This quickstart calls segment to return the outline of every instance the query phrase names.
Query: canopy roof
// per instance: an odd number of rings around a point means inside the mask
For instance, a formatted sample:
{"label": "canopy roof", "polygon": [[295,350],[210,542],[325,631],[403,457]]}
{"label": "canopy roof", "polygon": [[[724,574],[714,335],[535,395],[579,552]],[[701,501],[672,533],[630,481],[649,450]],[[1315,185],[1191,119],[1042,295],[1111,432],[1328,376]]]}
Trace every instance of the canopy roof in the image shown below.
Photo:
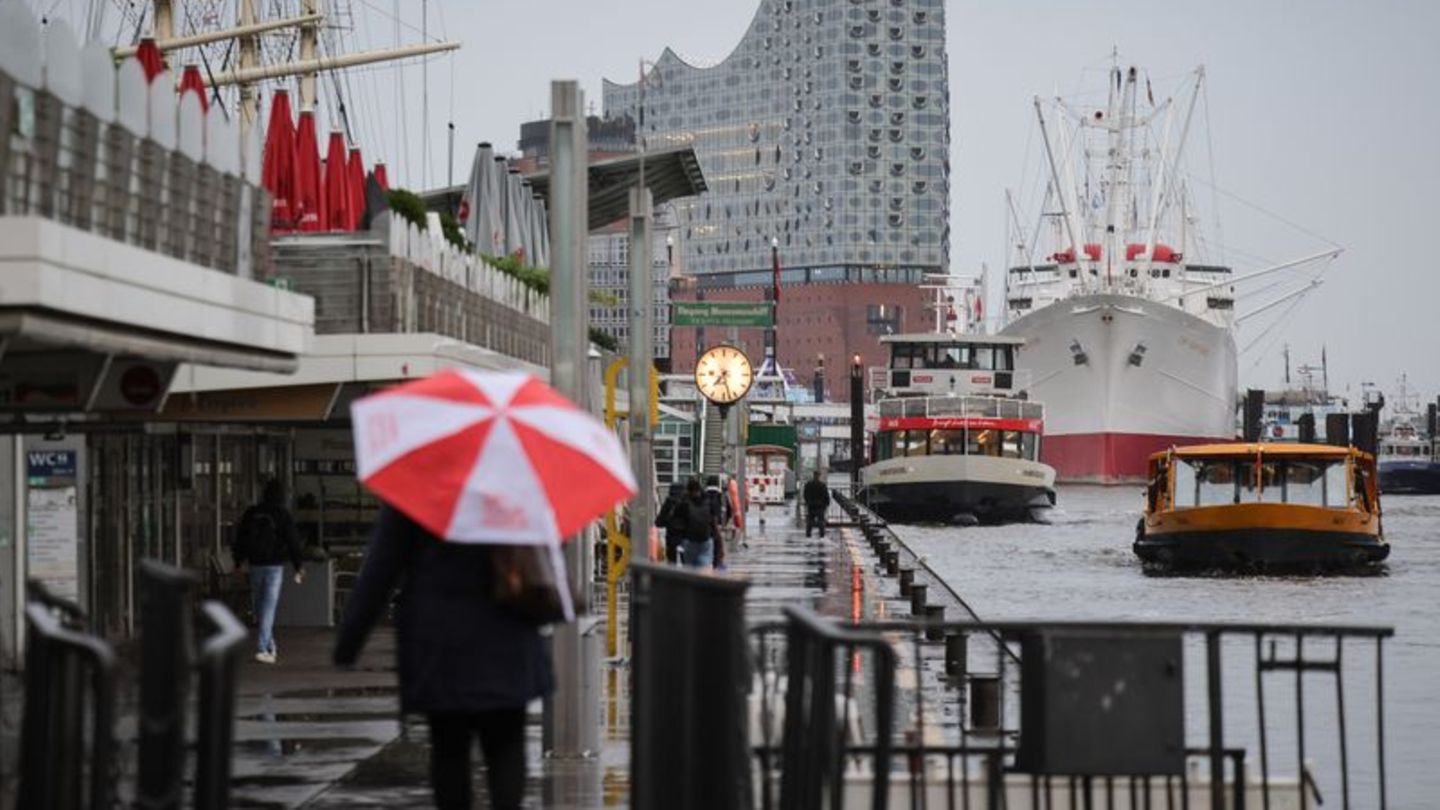
{"label": "canopy roof", "polygon": [[1257,455],[1273,457],[1331,459],[1344,458],[1352,454],[1367,455],[1350,447],[1322,444],[1282,443],[1252,443],[1236,442],[1195,445],[1175,448],[1151,455],[1152,459],[1160,459],[1172,452],[1177,458],[1196,459],[1213,459],[1236,458],[1252,459]]}
{"label": "canopy roof", "polygon": [[[628,191],[637,185],[639,173],[639,157],[636,153],[594,161],[589,164],[589,195],[588,230],[595,231],[628,215]],[[656,206],[674,199],[697,195],[707,190],[708,186],[693,147],[682,147],[650,151],[645,154],[645,180]],[[454,211],[465,191],[465,186],[458,185],[427,192],[421,195],[430,209],[445,207]],[[526,176],[534,193],[544,199],[547,209],[553,206],[549,196],[550,174],[546,171]]]}

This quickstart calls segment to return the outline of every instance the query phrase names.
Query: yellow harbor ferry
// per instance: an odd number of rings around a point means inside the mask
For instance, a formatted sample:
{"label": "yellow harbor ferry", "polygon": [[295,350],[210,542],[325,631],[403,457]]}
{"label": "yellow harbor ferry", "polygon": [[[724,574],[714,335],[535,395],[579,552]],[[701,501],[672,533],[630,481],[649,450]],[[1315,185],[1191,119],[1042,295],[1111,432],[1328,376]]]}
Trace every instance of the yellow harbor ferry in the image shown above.
{"label": "yellow harbor ferry", "polygon": [[1352,447],[1310,444],[1227,443],[1190,446],[1155,453],[1149,457],[1145,512],[1137,528],[1134,552],[1146,563],[1173,569],[1321,570],[1362,568],[1384,561],[1390,549],[1383,536],[1375,456]]}

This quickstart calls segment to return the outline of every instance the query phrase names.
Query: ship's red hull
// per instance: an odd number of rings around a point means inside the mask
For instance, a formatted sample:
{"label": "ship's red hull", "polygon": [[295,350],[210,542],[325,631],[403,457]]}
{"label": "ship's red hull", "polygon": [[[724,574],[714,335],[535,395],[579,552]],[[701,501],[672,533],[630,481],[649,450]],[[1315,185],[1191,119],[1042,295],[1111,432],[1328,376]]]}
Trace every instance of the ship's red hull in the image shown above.
{"label": "ship's red hull", "polygon": [[1233,441],[1235,437],[1182,436],[1112,432],[1083,434],[1047,435],[1043,438],[1041,460],[1055,469],[1057,482],[1114,484],[1144,481],[1148,456],[1174,446]]}

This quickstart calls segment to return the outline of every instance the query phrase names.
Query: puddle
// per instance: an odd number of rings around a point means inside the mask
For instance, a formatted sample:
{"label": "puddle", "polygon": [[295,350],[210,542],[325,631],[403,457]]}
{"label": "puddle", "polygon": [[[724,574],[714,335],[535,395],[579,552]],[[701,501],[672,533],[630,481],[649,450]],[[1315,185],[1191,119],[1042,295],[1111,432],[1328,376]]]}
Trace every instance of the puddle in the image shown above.
{"label": "puddle", "polygon": [[338,738],[300,739],[288,738],[238,741],[234,743],[234,750],[238,753],[252,755],[287,756],[303,753],[317,753],[329,751],[375,746],[375,741],[368,738],[358,738],[342,737]]}
{"label": "puddle", "polygon": [[398,694],[398,686],[392,685],[380,685],[382,686],[340,687],[303,689],[277,693],[274,697],[281,698],[310,698],[343,697],[393,696]]}
{"label": "puddle", "polygon": [[231,788],[262,787],[283,787],[309,785],[316,784],[316,780],[293,776],[271,775],[254,775],[242,777],[231,777]]}

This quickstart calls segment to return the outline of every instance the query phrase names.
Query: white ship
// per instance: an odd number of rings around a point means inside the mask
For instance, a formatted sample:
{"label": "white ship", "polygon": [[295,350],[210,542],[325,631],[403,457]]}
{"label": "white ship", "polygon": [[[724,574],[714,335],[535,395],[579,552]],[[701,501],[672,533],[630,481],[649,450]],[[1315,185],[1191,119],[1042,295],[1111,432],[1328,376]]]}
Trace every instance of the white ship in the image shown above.
{"label": "white ship", "polygon": [[[1030,395],[1049,404],[1043,460],[1056,469],[1059,480],[1113,483],[1143,479],[1148,455],[1171,446],[1233,440],[1237,399],[1235,283],[1339,254],[1333,251],[1238,276],[1228,267],[1194,260],[1189,253],[1198,244],[1181,162],[1204,72],[1198,68],[1183,104],[1174,97],[1157,102],[1136,68],[1121,69],[1117,63],[1109,72],[1108,103],[1101,109],[1035,100],[1050,176],[1038,225],[1014,240],[1018,258],[1006,274],[1005,324],[1000,333],[1025,339],[1020,361],[1031,373]],[[1256,314],[1307,291],[1314,283],[1246,314]],[[1019,218],[1012,207],[1013,228],[1020,234]]]}

